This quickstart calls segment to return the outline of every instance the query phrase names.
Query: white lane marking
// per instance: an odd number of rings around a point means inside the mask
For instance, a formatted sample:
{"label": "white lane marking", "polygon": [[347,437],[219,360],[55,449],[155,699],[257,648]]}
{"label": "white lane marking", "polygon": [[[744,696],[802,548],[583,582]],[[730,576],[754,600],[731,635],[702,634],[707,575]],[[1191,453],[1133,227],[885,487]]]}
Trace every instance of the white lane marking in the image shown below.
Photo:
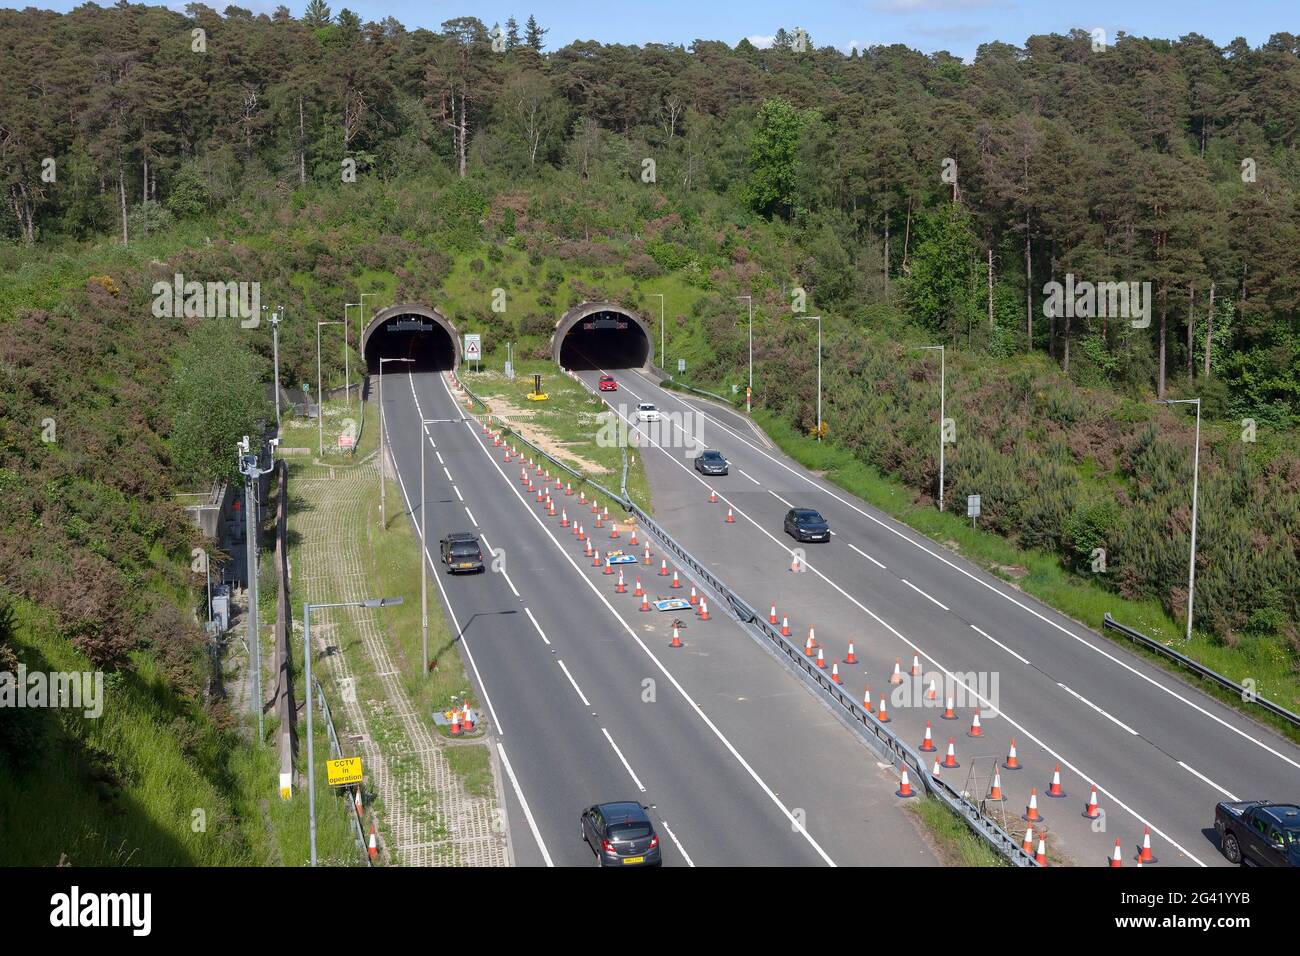
{"label": "white lane marking", "polygon": [[478,523],[469,507],[465,505],[465,510],[471,521],[476,528],[479,527]]}
{"label": "white lane marking", "polygon": [[444,465],[445,467],[445,462],[440,452],[435,451],[436,456],[440,465]]}
{"label": "white lane marking", "polygon": [[769,489],[768,488],[768,493],[784,504],[788,507],[793,508],[794,506],[779,495]]}
{"label": "white lane marking", "polygon": [[[520,593],[514,585],[512,580],[509,576],[504,567],[501,567],[500,572],[510,588],[516,597],[522,600]],[[495,559],[500,553],[496,549],[492,547],[485,533],[481,535],[484,543]]]}
{"label": "white lane marking", "polygon": [[454,482],[447,467],[444,466],[443,470],[449,482]]}
{"label": "white lane marking", "polygon": [[899,578],[900,581],[945,611],[949,611],[949,608],[916,586],[906,579]]}
{"label": "white lane marking", "polygon": [[[975,688],[964,682],[952,671],[940,663],[916,642],[909,639],[860,601],[810,563],[804,561],[803,568],[814,573],[845,598],[930,662],[950,680],[961,687],[991,710],[996,710],[1019,734],[1035,744],[1090,785],[1098,782],[1067,759],[1022,725],[1009,716],[1006,710],[996,707]],[[1123,802],[1115,792],[1097,784],[1099,791],[1107,792],[1116,806],[1128,813],[1198,865],[1207,866],[1187,849],[1177,843],[1173,838]],[[719,495],[720,500],[732,507],[735,514],[742,517],[778,546],[790,553],[790,549],[752,517],[724,497]],[[645,435],[646,443],[664,452],[667,458],[682,467],[692,478],[696,477],[692,471],[686,468],[649,436]]]}
{"label": "white lane marking", "polygon": [[589,708],[591,707],[590,701],[586,697],[574,678],[567,668],[562,659],[556,659],[559,665],[585,706]]}
{"label": "white lane marking", "polygon": [[758,480],[754,478],[742,469],[737,468],[737,471],[749,480],[755,484],[761,486],[761,484]]}
{"label": "white lane marking", "polygon": [[453,485],[453,489],[459,501],[463,503],[464,501],[463,495],[459,491],[458,486]]}
{"label": "white lane marking", "polygon": [[1209,785],[1224,795],[1229,801],[1238,802],[1240,798],[1216,783],[1212,780],[1182,761],[1178,761],[1179,766]]}
{"label": "white lane marking", "polygon": [[869,554],[850,542],[848,546],[855,551],[875,564],[882,569],[886,569],[886,566]]}
{"label": "white lane marking", "polygon": [[616,744],[606,728],[602,727],[601,730],[636,785],[641,792],[646,792],[646,788],[641,782],[623,754]]}
{"label": "white lane marking", "polygon": [[996,639],[976,625],[971,624],[972,629],[986,638],[1002,649],[1007,653],[1016,658],[1026,665],[1030,664],[1029,660]]}
{"label": "white lane marking", "polygon": [[672,840],[681,854],[688,866],[693,868],[695,865],[683,846],[671,829],[666,818],[661,821],[665,831]]}
{"label": "white lane marking", "polygon": [[1067,686],[1062,683],[1058,682],[1058,686],[1084,704],[1111,721],[1123,729],[1131,735],[1138,736],[1138,732]]}
{"label": "white lane marking", "polygon": [[513,769],[510,763],[503,745],[498,739],[497,743],[498,751],[517,798],[519,801],[527,822],[547,867],[553,867],[554,863],[545,844],[524,794]]}
{"label": "white lane marking", "polygon": [[[837,865],[811,834],[804,823],[790,810],[710,718],[642,639],[638,633],[616,609],[580,567],[518,490],[515,481],[507,475],[474,428],[470,430],[481,450],[527,513],[541,528],[576,574],[621,625],[625,631],[664,676],[701,721],[713,734],[788,821],[794,831],[800,834],[828,866]],[[449,398],[456,402],[444,377],[442,383]]]}
{"label": "white lane marking", "polygon": [[545,634],[543,630],[532,613],[530,608],[525,607],[524,610],[544,642],[549,646],[551,643]]}
{"label": "white lane marking", "polygon": [[[433,573],[432,577],[440,592],[447,611],[453,622],[463,650],[472,669],[499,736],[505,736],[504,727],[492,704],[487,688],[473,656],[468,637],[464,633],[442,581],[440,574],[425,543],[421,540],[421,549]],[[414,513],[399,469],[394,468],[409,514]],[[387,431],[387,421],[384,424],[386,445],[391,448],[391,437]],[[413,521],[417,537],[419,537],[419,524]],[[413,382],[411,392],[415,395]]]}
{"label": "white lane marking", "polygon": [[[1300,763],[1240,729],[1194,702],[1078,635],[1059,623],[962,567],[887,522],[880,519],[840,495],[759,448],[729,427],[691,405],[685,405],[689,409],[698,411],[701,416],[778,466],[876,524],[897,537],[917,548],[988,590],[1034,616],[1055,629],[1063,633],[1230,731],[1251,742],[1275,757],[1299,769]],[[682,401],[677,396],[661,388],[664,395]]]}

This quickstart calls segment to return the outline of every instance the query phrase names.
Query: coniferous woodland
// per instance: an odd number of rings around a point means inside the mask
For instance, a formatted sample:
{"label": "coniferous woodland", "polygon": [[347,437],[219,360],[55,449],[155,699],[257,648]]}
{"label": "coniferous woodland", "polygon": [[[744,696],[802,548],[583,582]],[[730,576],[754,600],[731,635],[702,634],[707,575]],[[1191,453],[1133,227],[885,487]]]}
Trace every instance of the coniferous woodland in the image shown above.
{"label": "coniferous woodland", "polygon": [[[687,47],[579,42],[553,50],[540,23],[452,18],[434,32],[361,19],[313,0],[303,13],[87,4],[68,14],[0,10],[0,261],[9,277],[0,289],[0,391],[4,400],[0,590],[38,603],[101,661],[122,661],[135,646],[165,647],[184,626],[167,606],[186,582],[161,575],[153,549],[187,554],[186,533],[165,491],[229,470],[219,442],[189,436],[198,367],[216,360],[264,376],[269,340],[249,354],[206,359],[234,346],[183,321],[149,316],[149,285],[176,272],[259,280],[303,322],[281,342],[289,382],[315,369],[307,316],[339,316],[366,272],[392,274],[399,297],[439,304],[464,328],[484,328],[488,350],[519,336],[540,342],[569,303],[605,293],[654,313],[658,281],[689,294],[671,317],[674,335],[694,343],[693,380],[716,388],[741,381],[747,340],[740,295],[754,295],[757,402],[803,435],[816,424],[811,327],[788,321],[795,286],[827,320],[828,440],[928,498],[933,496],[937,371],[910,347],[937,341],[949,346],[949,408],[959,431],[948,458],[949,501],[983,494],[983,525],[1086,576],[1096,547],[1109,555],[1104,587],[1181,612],[1186,586],[1191,424],[1152,399],[1198,395],[1205,401],[1196,624],[1225,643],[1250,639],[1294,669],[1300,642],[1300,460],[1293,434],[1300,406],[1300,38],[1281,32],[1257,48],[1190,35],[1170,39],[1047,35],[982,46],[972,63],[894,45],[842,52],[783,29],[772,49],[702,38]],[[1150,285],[1138,318],[1101,314],[1098,298],[1044,309],[1054,282],[1069,290],[1081,282]],[[523,276],[531,308],[500,318],[468,294],[489,291],[508,266]],[[192,222],[207,234],[156,265],[113,252],[182,232]],[[87,277],[57,263],[98,248],[103,273]],[[56,451],[40,443],[36,424],[52,414],[65,430]]]}

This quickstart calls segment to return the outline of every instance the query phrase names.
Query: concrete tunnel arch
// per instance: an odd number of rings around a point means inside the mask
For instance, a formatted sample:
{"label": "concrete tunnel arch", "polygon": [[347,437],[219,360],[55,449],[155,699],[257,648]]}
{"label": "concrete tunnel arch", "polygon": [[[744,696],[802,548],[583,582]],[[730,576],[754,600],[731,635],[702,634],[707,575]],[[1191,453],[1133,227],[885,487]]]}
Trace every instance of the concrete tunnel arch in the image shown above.
{"label": "concrete tunnel arch", "polygon": [[583,303],[569,310],[558,320],[552,339],[552,359],[566,369],[615,368],[649,368],[654,362],[654,333],[645,319],[635,312],[614,302],[599,301]]}
{"label": "concrete tunnel arch", "polygon": [[388,307],[375,314],[365,326],[360,339],[360,352],[370,373],[377,373],[379,357],[408,357],[418,359],[414,369],[439,371],[454,370],[462,360],[460,335],[454,325],[437,308],[416,303],[400,303]]}

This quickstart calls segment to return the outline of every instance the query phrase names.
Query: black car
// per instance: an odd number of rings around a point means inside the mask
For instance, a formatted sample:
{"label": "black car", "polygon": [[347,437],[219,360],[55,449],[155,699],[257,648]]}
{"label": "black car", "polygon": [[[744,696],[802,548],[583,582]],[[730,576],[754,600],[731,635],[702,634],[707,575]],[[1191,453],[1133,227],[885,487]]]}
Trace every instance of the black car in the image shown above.
{"label": "black car", "polygon": [[662,862],[659,841],[645,807],[635,801],[605,803],[589,807],[581,814],[581,831],[583,839],[594,852],[601,866],[660,866]]}
{"label": "black car", "polygon": [[696,470],[706,475],[715,475],[726,476],[729,472],[729,464],[726,458],[719,452],[715,450],[705,450],[696,456],[694,463]]}
{"label": "black car", "polygon": [[1248,862],[1256,866],[1275,867],[1300,867],[1300,806],[1264,801],[1234,801],[1217,803],[1215,817],[1215,828],[1219,833],[1222,852],[1229,861],[1239,865]]}
{"label": "black car", "polygon": [[461,571],[484,571],[484,565],[478,536],[468,532],[454,532],[443,537],[440,542],[440,556],[449,573],[455,573]]}
{"label": "black car", "polygon": [[793,508],[787,512],[784,521],[784,530],[798,541],[829,541],[830,531],[828,523],[815,509]]}

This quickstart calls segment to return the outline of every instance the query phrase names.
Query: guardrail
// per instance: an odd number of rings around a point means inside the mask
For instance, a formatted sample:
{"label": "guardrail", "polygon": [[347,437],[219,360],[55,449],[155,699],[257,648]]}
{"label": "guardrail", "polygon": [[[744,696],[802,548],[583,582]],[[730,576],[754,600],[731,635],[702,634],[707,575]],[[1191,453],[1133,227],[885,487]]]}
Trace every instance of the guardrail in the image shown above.
{"label": "guardrail", "polygon": [[[332,719],[332,715],[322,687],[319,681],[313,677],[313,682],[317,695],[320,712],[324,720],[330,743],[330,751],[334,759],[341,759],[344,755]],[[351,821],[357,841],[360,854],[367,866],[373,866],[368,853],[366,838],[357,814],[350,805],[347,814]]]}
{"label": "guardrail", "polygon": [[673,388],[680,388],[721,402],[729,406],[734,406],[734,400],[726,397],[688,384],[677,380],[671,375],[667,375],[664,380],[660,383],[662,387],[666,383]]}
{"label": "guardrail", "polygon": [[[906,767],[928,794],[940,800],[1006,861],[1016,866],[1029,867],[1038,865],[1016,839],[980,810],[976,803],[941,779],[935,778],[917,752],[889,730],[838,685],[821,669],[815,667],[802,652],[724,582],[693,555],[625,494],[617,495],[527,441],[510,429],[517,438],[558,467],[599,489],[637,518],[638,527],[653,535],[674,554],[680,564],[722,598],[728,613],[761,642],[776,650],[780,659],[825,699],[836,708],[859,737],[878,754],[896,767]],[[457,383],[471,399],[486,410],[489,406],[457,378]]]}
{"label": "guardrail", "polygon": [[1300,727],[1300,716],[1271,701],[1257,695],[1252,691],[1185,655],[1134,629],[1115,620],[1110,613],[1106,612],[1103,619],[1103,628],[1120,633],[1142,646],[1190,670],[1198,676],[1239,695],[1244,702],[1256,704],[1264,710],[1288,722],[1293,726]]}

